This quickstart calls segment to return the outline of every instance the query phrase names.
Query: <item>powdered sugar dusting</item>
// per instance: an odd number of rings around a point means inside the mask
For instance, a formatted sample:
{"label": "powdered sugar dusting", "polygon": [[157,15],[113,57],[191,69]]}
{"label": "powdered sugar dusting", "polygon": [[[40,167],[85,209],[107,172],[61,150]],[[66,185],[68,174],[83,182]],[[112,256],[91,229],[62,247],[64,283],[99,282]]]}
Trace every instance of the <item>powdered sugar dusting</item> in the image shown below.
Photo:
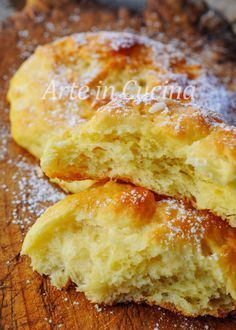
{"label": "powdered sugar dusting", "polygon": [[28,226],[40,216],[46,209],[50,205],[55,203],[59,200],[65,197],[65,194],[58,189],[51,185],[48,181],[43,175],[41,170],[39,166],[31,165],[27,159],[21,157],[15,162],[9,161],[9,165],[13,165],[16,166],[16,171],[12,178],[16,185],[16,189],[12,194],[12,224],[18,224],[22,230],[23,229]]}
{"label": "powdered sugar dusting", "polygon": [[131,191],[127,192],[126,191],[122,192],[120,199],[122,203],[127,203],[125,202],[129,201],[134,205],[140,205],[138,204],[143,203],[146,201],[148,194],[148,190],[142,189],[143,190],[132,189]]}
{"label": "powdered sugar dusting", "polygon": [[10,135],[9,128],[3,125],[0,128],[0,161],[2,161],[6,158],[8,151],[8,143]]}
{"label": "powdered sugar dusting", "polygon": [[[211,230],[211,226],[217,226],[218,230],[226,224],[224,222],[223,225],[220,219],[214,219],[214,216],[209,213],[202,212],[189,206],[182,200],[177,200],[173,198],[164,198],[158,202],[159,206],[163,205],[165,214],[165,222],[161,225],[169,229],[160,239],[167,244],[175,245],[177,240],[183,240],[187,244],[188,242],[192,244],[196,249],[199,253],[199,258],[203,258],[202,247],[202,241],[207,239],[209,231]],[[208,257],[214,260],[218,260],[220,256],[217,252],[209,255]]]}
{"label": "powdered sugar dusting", "polygon": [[111,47],[114,51],[118,51],[121,49],[127,49],[132,47],[136,44],[137,44],[139,39],[134,36],[130,35],[132,34],[125,33],[122,38],[117,38],[115,35],[115,37],[111,39],[110,45]]}
{"label": "powdered sugar dusting", "polygon": [[210,76],[206,74],[201,74],[194,84],[196,86],[194,99],[191,104],[199,106],[207,111],[208,109],[217,113],[221,115],[224,120],[229,124],[236,125],[236,93],[226,90],[225,86],[219,83],[216,77]]}
{"label": "powdered sugar dusting", "polygon": [[[56,56],[61,59],[52,65],[53,69],[46,76],[38,74],[36,78],[40,80],[35,92],[34,104],[28,108],[33,111],[28,115],[33,119],[31,124],[38,132],[38,136],[42,135],[38,124],[38,118],[42,118],[41,102],[36,101],[43,95],[50,83],[54,81],[56,91],[63,90],[54,98],[48,96],[44,106],[50,109],[44,116],[45,127],[48,127],[48,131],[44,130],[46,140],[53,130],[75,127],[93,116],[97,108],[110,100],[110,95],[105,99],[99,99],[97,91],[100,77],[102,75],[104,83],[117,85],[114,97],[121,92],[120,88],[124,85],[124,78],[122,74],[111,75],[116,69],[113,62],[109,62],[112,57],[107,56],[110,50],[117,51],[131,48],[135,45],[140,45],[149,49],[148,53],[150,66],[143,66],[141,61],[138,70],[133,70],[131,63],[136,61],[135,52],[125,56],[124,75],[128,79],[132,79],[134,74],[144,80],[146,85],[160,84],[161,86],[176,85],[183,87],[191,85],[195,88],[195,96],[191,103],[202,109],[202,113],[208,114],[211,110],[221,115],[225,121],[232,124],[236,124],[236,116],[233,110],[236,109],[235,94],[226,90],[224,86],[220,84],[216,78],[208,75],[205,69],[197,62],[185,57],[183,53],[177,49],[178,43],[174,42],[166,44],[137,34],[125,32],[102,32],[96,33],[91,32],[75,34],[68,38],[59,39],[51,45],[51,50],[56,52],[56,46],[67,42],[73,50],[67,57]],[[79,55],[80,47],[89,50],[90,42],[100,43],[103,56],[98,52],[92,53],[84,62]],[[83,96],[83,100],[77,98],[78,91],[71,93],[73,84],[81,86],[89,85],[89,91]],[[116,111],[128,116],[129,112],[125,107],[116,107]],[[47,31],[52,32],[56,29],[49,21],[46,26]],[[25,30],[20,41],[22,44],[28,35]],[[181,117],[175,130],[181,130]],[[22,95],[28,91],[28,86],[26,82]],[[145,102],[150,102],[150,96],[145,95]],[[136,100],[143,101],[143,94]],[[20,101],[15,107],[20,109]],[[159,109],[164,105],[160,102]],[[206,120],[211,116],[205,115]],[[80,71],[79,75],[74,73]],[[121,55],[117,54],[117,59]],[[31,129],[29,125],[26,129]]]}

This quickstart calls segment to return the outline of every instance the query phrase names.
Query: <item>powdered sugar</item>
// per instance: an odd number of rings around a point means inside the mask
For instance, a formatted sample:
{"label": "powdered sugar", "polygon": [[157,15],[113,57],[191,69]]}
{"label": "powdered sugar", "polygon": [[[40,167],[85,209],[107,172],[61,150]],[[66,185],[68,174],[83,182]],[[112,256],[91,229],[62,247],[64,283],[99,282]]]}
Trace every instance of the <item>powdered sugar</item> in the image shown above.
{"label": "powdered sugar", "polygon": [[134,205],[140,205],[140,204],[145,202],[147,199],[148,194],[148,190],[142,189],[133,189],[127,192],[126,191],[122,192],[120,199],[122,203],[127,203],[125,202],[129,201]]}
{"label": "powdered sugar", "polygon": [[[202,243],[203,240],[207,240],[212,227],[217,227],[220,231],[220,227],[225,225],[225,222],[223,225],[220,219],[215,219],[214,216],[209,213],[203,212],[198,210],[191,207],[182,200],[177,200],[173,198],[164,198],[158,202],[159,206],[163,205],[165,214],[166,215],[165,220],[161,226],[168,228],[164,235],[160,239],[166,244],[175,246],[177,241],[182,240],[186,244],[190,243],[197,250],[199,254],[198,258],[203,258]],[[217,251],[216,253],[209,254],[207,258],[214,260],[218,260],[220,256]]]}
{"label": "powdered sugar", "polygon": [[58,189],[51,185],[48,181],[43,175],[41,169],[37,166],[32,165],[24,157],[19,157],[18,161],[14,162],[8,162],[12,165],[16,166],[16,171],[12,178],[16,185],[16,189],[12,194],[12,223],[17,224],[23,229],[32,223],[38,217],[44,212],[49,205],[53,204],[64,197],[66,195]]}
{"label": "powdered sugar", "polygon": [[0,128],[0,161],[2,161],[6,158],[8,151],[8,143],[10,135],[9,128],[3,125]]}
{"label": "powdered sugar", "polygon": [[214,111],[222,116],[227,123],[231,124],[236,125],[236,111],[235,113],[236,105],[236,93],[229,91],[227,91],[225,87],[221,84],[219,82],[216,77],[207,75],[206,73],[202,73],[199,77],[194,84],[196,87],[194,100],[190,103],[201,107],[202,109]]}

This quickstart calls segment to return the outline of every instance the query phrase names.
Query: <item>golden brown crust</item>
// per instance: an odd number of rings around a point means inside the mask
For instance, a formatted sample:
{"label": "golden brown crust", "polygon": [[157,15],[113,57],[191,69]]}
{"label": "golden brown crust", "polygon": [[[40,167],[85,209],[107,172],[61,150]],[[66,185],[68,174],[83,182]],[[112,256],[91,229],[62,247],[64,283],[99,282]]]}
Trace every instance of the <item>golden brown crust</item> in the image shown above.
{"label": "golden brown crust", "polygon": [[[156,86],[178,86],[183,89],[189,85],[197,85],[195,99],[200,104],[205,101],[205,93],[209,84],[201,66],[186,59],[183,54],[172,46],[163,44],[144,37],[128,33],[110,32],[101,32],[97,33],[83,33],[63,38],[57,41],[37,48],[34,54],[24,63],[13,77],[8,94],[8,99],[11,105],[11,126],[13,138],[22,146],[39,158],[42,154],[45,145],[48,139],[53,133],[65,128],[69,129],[75,127],[85,120],[91,119],[98,107],[110,101],[110,95],[97,98],[95,94],[101,86],[114,86],[116,92],[121,91],[127,81],[137,80],[137,87],[141,86],[142,91],[150,90]],[[68,93],[60,94],[60,90],[64,85],[72,87],[86,85],[91,88],[85,99],[79,100],[74,97],[78,93],[78,88]],[[56,81],[57,100],[53,96],[53,89],[50,83]],[[212,98],[212,108],[214,108],[214,98]],[[178,97],[173,91],[173,98]],[[46,90],[52,92],[45,95]],[[184,96],[180,93],[180,99]]]}
{"label": "golden brown crust", "polygon": [[[173,244],[177,241],[183,244],[188,242],[196,246],[201,246],[203,254],[213,253],[212,249],[221,255],[222,264],[229,272],[231,279],[234,283],[233,287],[236,291],[236,228],[232,228],[229,224],[218,217],[207,211],[203,211],[193,208],[189,202],[155,194],[147,189],[124,183],[116,183],[111,181],[69,196],[48,209],[40,218],[35,227],[39,227],[43,222],[47,222],[47,219],[56,218],[66,213],[75,214],[78,210],[91,214],[91,219],[101,212],[105,215],[112,214],[117,214],[121,220],[120,224],[116,223],[116,217],[111,217],[111,221],[114,221],[114,225],[125,227],[132,227],[134,226],[143,227],[151,223],[160,222],[159,228],[155,231],[154,235],[158,242],[161,241],[166,244]],[[110,226],[102,218],[100,221],[105,225]],[[127,215],[125,216],[122,221],[121,214]]]}
{"label": "golden brown crust", "polygon": [[[40,252],[40,244],[45,244],[45,236],[49,241],[51,232],[54,238],[56,227],[58,236],[61,228],[69,228],[74,222],[78,225],[81,219],[84,224],[100,228],[104,227],[116,231],[121,230],[128,233],[131,228],[133,233],[138,230],[144,234],[148,232],[149,245],[158,248],[163,247],[163,251],[183,251],[183,258],[186,251],[196,251],[199,259],[197,266],[201,269],[207,260],[214,260],[215,273],[220,275],[215,277],[209,273],[209,277],[217,283],[223,283],[223,289],[222,294],[230,295],[231,303],[226,306],[214,303],[208,308],[192,312],[179,305],[161,301],[159,305],[172,311],[179,312],[187,316],[195,316],[208,314],[219,317],[225,316],[235,308],[234,300],[236,296],[236,229],[231,227],[223,220],[206,211],[198,211],[186,202],[163,196],[156,195],[146,189],[127,184],[109,182],[107,183],[70,196],[66,198],[47,210],[31,229],[27,235],[22,248],[22,253],[31,255],[35,249]],[[150,304],[156,303],[148,299],[133,299],[137,302],[145,301]],[[116,300],[111,299],[108,304],[116,303]],[[191,297],[191,291],[188,296]]]}

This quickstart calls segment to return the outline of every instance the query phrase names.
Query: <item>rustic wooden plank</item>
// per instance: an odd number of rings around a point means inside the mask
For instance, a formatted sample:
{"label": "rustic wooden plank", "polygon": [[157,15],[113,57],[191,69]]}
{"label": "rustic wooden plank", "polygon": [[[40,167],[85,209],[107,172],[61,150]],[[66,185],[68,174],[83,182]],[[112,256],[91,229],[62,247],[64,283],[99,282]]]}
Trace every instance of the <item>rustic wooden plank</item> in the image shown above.
{"label": "rustic wooden plank", "polygon": [[[191,40],[191,47],[203,57],[206,65],[210,63],[212,70],[221,77],[223,70],[228,76],[227,83],[233,87],[234,77],[232,73],[233,62],[228,59],[223,61],[224,65],[217,65],[222,53],[206,53],[202,46],[204,40],[202,36],[196,32],[196,22],[189,21],[185,14],[178,13],[180,24],[168,23],[172,16],[168,17],[160,0],[158,8],[153,8],[142,16],[131,16],[125,9],[115,12],[87,3],[78,9],[78,5],[71,4],[64,8],[54,8],[42,14],[36,13],[30,10],[2,24],[0,35],[0,182],[0,241],[1,245],[0,256],[0,328],[7,329],[152,329],[236,329],[236,321],[232,316],[222,321],[210,317],[194,319],[185,318],[157,307],[131,304],[108,307],[97,306],[92,304],[81,294],[77,293],[73,285],[66,290],[58,291],[50,285],[49,279],[40,276],[31,270],[28,258],[21,258],[19,254],[23,238],[29,227],[35,220],[40,210],[53,203],[55,199],[62,197],[60,190],[56,187],[52,188],[45,178],[37,177],[35,170],[39,163],[25,151],[14,143],[9,136],[8,106],[6,100],[6,94],[10,77],[22,62],[34,49],[39,44],[43,44],[57,37],[74,32],[94,30],[95,28],[121,30],[128,26],[134,30],[139,30],[156,38],[168,40],[173,38],[184,27],[185,33],[181,35],[181,39]],[[217,45],[223,47],[223,41],[217,38],[211,46]],[[163,36],[159,31],[166,32]]]}

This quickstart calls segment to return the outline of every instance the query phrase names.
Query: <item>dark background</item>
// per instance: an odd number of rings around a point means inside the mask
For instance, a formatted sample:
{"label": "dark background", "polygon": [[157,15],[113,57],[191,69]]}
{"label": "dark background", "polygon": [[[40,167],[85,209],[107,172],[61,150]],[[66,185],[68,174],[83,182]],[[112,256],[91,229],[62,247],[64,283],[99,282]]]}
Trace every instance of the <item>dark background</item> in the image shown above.
{"label": "dark background", "polygon": [[[223,13],[234,26],[235,33],[236,31],[236,0],[206,0],[212,7],[217,9]],[[9,16],[17,10],[19,10],[23,7],[26,0],[0,0],[0,21]],[[115,6],[126,6],[132,9],[141,10],[145,8],[145,0],[97,0],[98,2],[107,4]]]}

